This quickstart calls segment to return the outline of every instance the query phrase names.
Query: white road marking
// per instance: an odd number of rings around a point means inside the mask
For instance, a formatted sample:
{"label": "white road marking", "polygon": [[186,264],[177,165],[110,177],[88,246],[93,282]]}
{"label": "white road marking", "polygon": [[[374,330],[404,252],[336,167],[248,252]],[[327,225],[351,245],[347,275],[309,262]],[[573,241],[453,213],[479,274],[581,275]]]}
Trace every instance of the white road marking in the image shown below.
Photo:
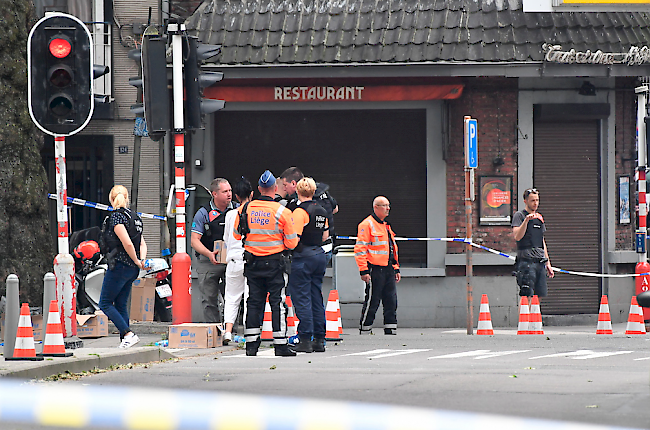
{"label": "white road marking", "polygon": [[589,355],[574,357],[571,358],[574,359],[578,359],[583,360],[588,359],[605,357],[624,354],[628,354],[634,352],[632,351],[617,351],[613,352],[597,352]]}
{"label": "white road marking", "polygon": [[393,352],[377,355],[369,358],[374,359],[376,359],[389,357],[408,354],[416,353],[421,352],[426,352],[432,350],[430,349],[409,349],[405,350],[398,350]]}
{"label": "white road marking", "polygon": [[467,357],[478,356],[483,355],[490,352],[490,350],[476,350],[474,351],[470,351],[458,353],[455,353],[437,356],[427,358],[429,359],[448,358],[456,358]]}
{"label": "white road marking", "polygon": [[591,350],[579,350],[577,351],[569,352],[552,354],[540,356],[532,357],[528,358],[532,360],[534,359],[547,358],[563,357],[578,356],[585,355],[589,355],[595,353]]}
{"label": "white road marking", "polygon": [[345,354],[337,356],[332,357],[328,357],[331,358],[341,357],[348,356],[359,356],[370,355],[379,354],[391,351],[390,349],[377,349],[375,350],[366,351],[362,352]]}
{"label": "white road marking", "polygon": [[644,358],[639,358],[633,360],[636,361],[650,360],[650,357],[642,357]]}
{"label": "white road marking", "polygon": [[512,350],[510,351],[506,351],[490,353],[485,355],[474,357],[475,361],[477,359],[484,359],[497,357],[514,354],[526,352],[528,352],[531,350]]}

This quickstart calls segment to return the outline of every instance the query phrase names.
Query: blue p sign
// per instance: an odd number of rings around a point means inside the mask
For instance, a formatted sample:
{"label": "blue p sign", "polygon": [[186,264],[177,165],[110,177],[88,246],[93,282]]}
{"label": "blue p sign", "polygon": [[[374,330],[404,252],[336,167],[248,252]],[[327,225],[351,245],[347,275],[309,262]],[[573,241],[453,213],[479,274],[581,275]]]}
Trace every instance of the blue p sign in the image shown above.
{"label": "blue p sign", "polygon": [[476,119],[465,118],[465,125],[465,166],[471,168],[478,168],[478,124]]}

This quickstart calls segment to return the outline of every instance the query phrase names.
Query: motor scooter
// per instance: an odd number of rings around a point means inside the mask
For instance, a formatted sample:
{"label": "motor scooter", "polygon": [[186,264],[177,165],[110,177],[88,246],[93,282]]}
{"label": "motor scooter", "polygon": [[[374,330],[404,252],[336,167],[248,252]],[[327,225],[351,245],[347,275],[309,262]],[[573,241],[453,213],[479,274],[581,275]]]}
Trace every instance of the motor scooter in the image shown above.
{"label": "motor scooter", "polygon": [[[72,233],[70,240],[71,253],[75,261],[75,283],[77,294],[77,314],[92,314],[99,309],[99,303],[103,281],[108,267],[106,256],[101,253],[98,242],[101,231],[98,226]],[[154,299],[154,321],[172,322],[171,298],[172,294],[171,285],[171,270],[167,262],[163,258],[146,259],[146,270],[140,270],[139,277],[156,277],[156,293]]]}

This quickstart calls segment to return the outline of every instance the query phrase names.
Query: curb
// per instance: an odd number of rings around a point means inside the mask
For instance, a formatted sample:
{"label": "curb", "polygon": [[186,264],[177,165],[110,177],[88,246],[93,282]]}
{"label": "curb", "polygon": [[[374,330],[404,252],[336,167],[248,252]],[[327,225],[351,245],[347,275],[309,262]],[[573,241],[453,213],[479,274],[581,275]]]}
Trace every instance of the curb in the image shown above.
{"label": "curb", "polygon": [[136,351],[127,353],[119,352],[109,352],[101,354],[92,354],[86,357],[80,358],[74,357],[59,359],[55,358],[52,362],[45,364],[41,361],[32,363],[26,362],[26,366],[20,369],[6,371],[0,370],[0,377],[4,377],[30,379],[43,379],[57,374],[69,372],[76,373],[93,370],[94,368],[105,369],[113,365],[119,365],[131,363],[142,363],[165,360],[165,359],[176,358],[176,356],[158,347],[143,347]]}

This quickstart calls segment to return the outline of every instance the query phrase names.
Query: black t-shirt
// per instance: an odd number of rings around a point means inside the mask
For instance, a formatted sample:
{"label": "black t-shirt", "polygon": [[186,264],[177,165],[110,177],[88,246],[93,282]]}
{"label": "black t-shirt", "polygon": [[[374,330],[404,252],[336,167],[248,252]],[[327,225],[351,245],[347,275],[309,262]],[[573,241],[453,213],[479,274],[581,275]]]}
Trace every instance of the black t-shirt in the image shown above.
{"label": "black t-shirt", "polygon": [[[128,216],[121,212],[117,211],[113,211],[109,217],[107,228],[108,226],[108,234],[113,235],[115,240],[116,238],[119,243],[119,239],[116,234],[114,230],[115,226],[122,224],[124,225],[128,233],[129,224],[129,220]],[[137,267],[131,258],[126,252],[123,247],[119,247],[119,248],[115,256],[115,260],[125,264],[132,267]],[[135,249],[137,256],[140,257],[140,250],[138,246],[136,246]],[[137,216],[136,214],[132,213],[133,216]]]}
{"label": "black t-shirt", "polygon": [[[543,245],[543,236],[546,230],[545,224],[543,219],[535,218],[528,222],[527,228],[525,233],[521,240],[517,242],[517,256],[521,258],[534,259],[545,257]],[[511,222],[512,227],[518,227],[522,225],[525,218],[529,213],[524,209],[515,213]]]}

